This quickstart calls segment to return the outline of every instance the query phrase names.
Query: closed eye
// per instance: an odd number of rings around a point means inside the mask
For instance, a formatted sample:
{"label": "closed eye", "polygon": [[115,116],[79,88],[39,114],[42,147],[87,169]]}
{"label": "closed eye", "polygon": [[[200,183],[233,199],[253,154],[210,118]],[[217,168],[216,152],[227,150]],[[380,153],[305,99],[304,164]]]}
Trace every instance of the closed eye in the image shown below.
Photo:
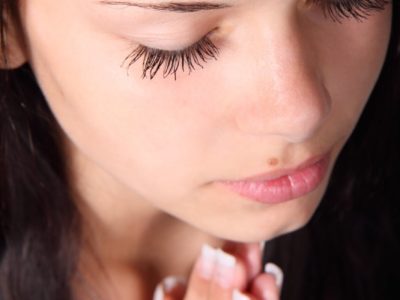
{"label": "closed eye", "polygon": [[121,66],[128,62],[127,70],[136,62],[143,57],[143,66],[142,79],[147,78],[153,79],[157,72],[162,68],[164,78],[170,75],[174,75],[175,81],[177,78],[177,73],[180,68],[185,73],[185,66],[188,70],[189,74],[198,67],[203,68],[203,63],[206,63],[210,59],[217,59],[219,52],[218,47],[209,39],[210,32],[197,42],[190,46],[181,50],[165,50],[152,48],[142,45],[137,46],[124,60]]}

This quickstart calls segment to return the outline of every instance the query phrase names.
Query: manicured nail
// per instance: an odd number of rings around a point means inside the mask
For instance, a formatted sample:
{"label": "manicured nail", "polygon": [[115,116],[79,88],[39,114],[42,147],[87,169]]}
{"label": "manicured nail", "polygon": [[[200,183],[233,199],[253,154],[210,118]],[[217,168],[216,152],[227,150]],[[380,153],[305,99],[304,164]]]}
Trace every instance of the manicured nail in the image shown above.
{"label": "manicured nail", "polygon": [[282,287],[283,281],[283,276],[284,278],[283,272],[280,267],[273,263],[267,263],[264,268],[264,271],[274,276],[276,283],[279,289]]}
{"label": "manicured nail", "polygon": [[167,293],[171,292],[176,286],[182,285],[186,285],[186,281],[184,277],[172,276],[168,276],[162,281],[163,287],[163,291]]}
{"label": "manicured nail", "polygon": [[199,267],[200,275],[203,278],[208,280],[211,279],[214,271],[215,265],[217,261],[217,250],[206,244],[202,246],[201,253],[200,263]]}
{"label": "manicured nail", "polygon": [[263,255],[265,245],[265,241],[262,241],[259,243],[261,252]]}
{"label": "manicured nail", "polygon": [[223,288],[229,288],[232,286],[234,279],[234,271],[236,264],[236,258],[230,254],[226,253],[220,249],[218,249],[217,252],[217,268],[214,277],[218,285],[219,285]]}
{"label": "manicured nail", "polygon": [[250,298],[236,289],[234,289],[232,295],[232,300],[250,300]]}
{"label": "manicured nail", "polygon": [[163,284],[161,283],[160,282],[157,286],[153,296],[153,300],[162,300],[164,299],[164,295]]}

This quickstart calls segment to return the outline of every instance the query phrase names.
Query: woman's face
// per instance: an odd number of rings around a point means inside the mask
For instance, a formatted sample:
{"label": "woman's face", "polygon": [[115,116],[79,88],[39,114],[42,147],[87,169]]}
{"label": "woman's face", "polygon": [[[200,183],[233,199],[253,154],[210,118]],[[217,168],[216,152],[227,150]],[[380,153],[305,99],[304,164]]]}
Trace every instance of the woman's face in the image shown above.
{"label": "woman's face", "polygon": [[[343,19],[341,24],[325,16],[320,5],[308,6],[303,1],[283,0],[234,0],[217,7],[217,1],[211,0],[207,7],[193,6],[191,12],[168,10],[165,2],[141,0],[120,1],[74,0],[21,0],[21,13],[27,41],[30,62],[49,104],[65,133],[73,157],[83,157],[91,175],[101,177],[99,190],[109,190],[110,195],[124,195],[124,199],[116,197],[114,201],[125,201],[116,205],[128,211],[140,206],[151,205],[192,225],[219,237],[242,241],[253,241],[267,239],[303,226],[309,220],[324,194],[335,160],[355,127],[380,72],[386,53],[391,28],[391,4],[382,11],[372,11],[370,17],[360,22],[354,19]],[[221,180],[236,180],[266,172],[295,167],[309,158],[331,151],[327,174],[315,190],[293,200],[274,204],[257,202],[237,194],[217,183]],[[208,33],[211,44],[201,43],[215,58],[205,55],[206,60],[189,73],[186,59],[183,73],[181,62],[171,65],[180,69],[163,78],[163,65],[152,80],[148,71],[143,79],[143,55],[128,70],[129,59],[122,65],[124,59],[141,45],[164,50],[178,50],[194,44]],[[177,0],[172,8],[183,9],[185,1]],[[193,61],[200,56],[192,49],[188,57]],[[86,200],[93,206],[100,205],[94,197]]]}

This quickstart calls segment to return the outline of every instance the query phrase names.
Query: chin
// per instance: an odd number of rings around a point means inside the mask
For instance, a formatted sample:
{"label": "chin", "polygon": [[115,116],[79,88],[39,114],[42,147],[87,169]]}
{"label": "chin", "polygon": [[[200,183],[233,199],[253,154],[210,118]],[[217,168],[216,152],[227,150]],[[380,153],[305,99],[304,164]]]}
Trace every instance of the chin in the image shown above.
{"label": "chin", "polygon": [[311,218],[311,216],[305,219],[300,220],[285,226],[280,226],[276,228],[265,228],[264,230],[260,230],[260,228],[243,228],[239,231],[234,231],[227,229],[222,231],[216,232],[208,232],[215,237],[224,240],[228,240],[241,243],[252,243],[264,241],[268,241],[278,237],[298,230],[306,226]]}
{"label": "chin", "polygon": [[241,222],[233,222],[230,220],[226,220],[223,227],[215,228],[214,235],[220,238],[237,242],[250,243],[271,240],[278,237],[298,230],[306,226],[312,218],[320,202],[320,197],[316,197],[313,199],[308,198],[295,200],[295,202],[290,202],[274,207],[270,207],[264,211],[256,215],[247,215],[240,218]]}

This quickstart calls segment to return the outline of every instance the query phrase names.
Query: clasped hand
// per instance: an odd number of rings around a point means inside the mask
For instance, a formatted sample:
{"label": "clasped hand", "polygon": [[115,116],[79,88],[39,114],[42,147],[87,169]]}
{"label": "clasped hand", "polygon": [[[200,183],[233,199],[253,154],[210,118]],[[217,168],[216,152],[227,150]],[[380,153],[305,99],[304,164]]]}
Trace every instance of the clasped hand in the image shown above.
{"label": "clasped hand", "polygon": [[220,249],[215,249],[207,245],[203,246],[200,254],[193,266],[189,279],[171,276],[164,279],[157,287],[154,293],[153,300],[279,300],[280,293],[283,280],[283,274],[279,267],[272,263],[268,263],[264,266],[261,265],[262,257],[262,252],[259,243],[243,244],[228,242]]}

